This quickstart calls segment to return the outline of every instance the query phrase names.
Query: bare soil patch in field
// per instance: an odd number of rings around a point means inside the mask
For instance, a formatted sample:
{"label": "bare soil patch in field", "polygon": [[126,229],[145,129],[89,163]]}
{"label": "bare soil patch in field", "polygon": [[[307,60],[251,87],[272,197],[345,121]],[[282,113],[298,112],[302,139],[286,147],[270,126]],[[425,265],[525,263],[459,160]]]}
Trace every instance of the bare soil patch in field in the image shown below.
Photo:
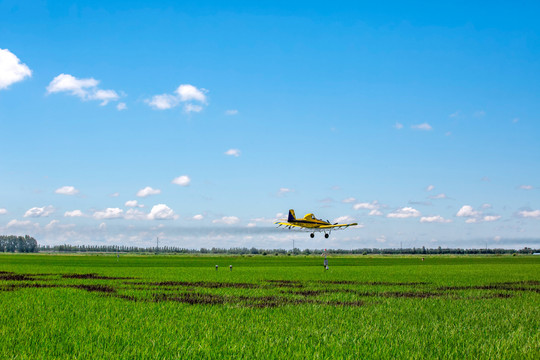
{"label": "bare soil patch in field", "polygon": [[486,285],[457,286],[449,286],[439,287],[438,290],[446,291],[459,290],[505,290],[512,291],[531,292],[535,292],[540,293],[540,287],[535,287],[540,285],[540,282],[533,280],[527,280],[529,281],[509,282],[497,283]]}
{"label": "bare soil patch in field", "polygon": [[62,278],[73,279],[88,279],[109,280],[119,280],[134,279],[136,278],[130,277],[112,277],[100,275],[94,273],[82,274],[72,273],[74,274],[62,274]]}
{"label": "bare soil patch in field", "polygon": [[325,280],[321,280],[317,282],[322,284],[343,285],[355,285],[388,286],[412,286],[429,285],[429,282],[394,282],[372,281],[365,282],[355,281],[343,281]]}
{"label": "bare soil patch in field", "polygon": [[0,281],[33,281],[34,277],[30,274],[18,274],[11,272],[7,272],[3,271],[1,272],[0,273]]}
{"label": "bare soil patch in field", "polygon": [[[515,296],[518,292],[540,292],[540,282],[535,280],[497,283],[482,285],[448,286],[437,287],[426,282],[403,282],[322,280],[318,281],[310,280],[303,281],[293,280],[264,280],[261,284],[206,281],[183,281],[133,282],[125,281],[119,286],[111,280],[124,280],[137,278],[104,276],[95,273],[71,274],[19,274],[0,270],[0,291],[9,292],[24,288],[42,289],[51,288],[71,288],[133,302],[175,302],[193,305],[228,305],[259,308],[269,308],[290,305],[315,304],[330,306],[366,306],[365,298],[389,298],[418,299],[442,297],[452,300],[467,299],[471,300],[492,299],[508,299]],[[61,279],[86,280],[101,280],[112,281],[107,284],[92,284],[87,282],[75,284],[63,284]],[[458,290],[472,290],[481,292],[475,296],[458,294]],[[344,299],[336,300],[331,298],[340,293],[347,294]],[[398,291],[400,286],[412,287],[412,291]],[[365,286],[383,287],[378,289],[363,290]],[[255,296],[246,295],[246,291],[256,290]],[[230,289],[223,293],[215,294],[221,289]],[[235,290],[244,290],[241,295],[235,294]],[[275,289],[279,289],[280,295],[275,295]],[[197,289],[207,289],[205,293]],[[130,294],[121,294],[128,290]],[[373,299],[368,304],[374,304]]]}
{"label": "bare soil patch in field", "polygon": [[209,288],[257,288],[258,284],[244,283],[215,282],[207,282],[199,281],[201,282],[178,281],[164,281],[162,282],[125,282],[124,285],[139,285],[147,287],[145,288],[158,287],[167,287],[171,288],[178,287]]}
{"label": "bare soil patch in field", "polygon": [[116,289],[110,286],[106,285],[99,285],[93,284],[95,285],[87,284],[81,284],[77,285],[69,285],[65,287],[87,290],[85,291],[92,292],[108,293],[112,293],[116,292]]}
{"label": "bare soil patch in field", "polygon": [[270,285],[274,287],[289,288],[300,288],[305,286],[299,281],[287,280],[266,280],[264,281],[270,284]]}

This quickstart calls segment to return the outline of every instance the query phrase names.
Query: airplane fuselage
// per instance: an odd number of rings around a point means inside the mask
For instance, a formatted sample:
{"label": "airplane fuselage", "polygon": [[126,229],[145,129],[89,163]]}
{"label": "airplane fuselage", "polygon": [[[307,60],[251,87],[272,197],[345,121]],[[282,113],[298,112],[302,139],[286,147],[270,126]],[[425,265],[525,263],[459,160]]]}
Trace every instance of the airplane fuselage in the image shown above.
{"label": "airplane fuselage", "polygon": [[329,222],[314,218],[315,217],[307,217],[310,215],[312,216],[312,214],[308,214],[303,219],[299,219],[291,220],[288,222],[298,225],[309,228],[315,228],[326,225],[332,225]]}

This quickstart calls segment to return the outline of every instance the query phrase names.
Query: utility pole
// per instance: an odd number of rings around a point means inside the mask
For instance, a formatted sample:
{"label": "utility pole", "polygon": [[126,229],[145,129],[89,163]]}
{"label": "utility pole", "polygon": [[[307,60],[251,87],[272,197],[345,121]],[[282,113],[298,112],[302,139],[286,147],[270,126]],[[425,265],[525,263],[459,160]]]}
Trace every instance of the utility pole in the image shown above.
{"label": "utility pole", "polygon": [[157,245],[156,248],[156,255],[158,253],[159,249],[159,237],[157,237],[156,240]]}
{"label": "utility pole", "polygon": [[295,245],[295,241],[293,238],[293,255],[294,253]]}

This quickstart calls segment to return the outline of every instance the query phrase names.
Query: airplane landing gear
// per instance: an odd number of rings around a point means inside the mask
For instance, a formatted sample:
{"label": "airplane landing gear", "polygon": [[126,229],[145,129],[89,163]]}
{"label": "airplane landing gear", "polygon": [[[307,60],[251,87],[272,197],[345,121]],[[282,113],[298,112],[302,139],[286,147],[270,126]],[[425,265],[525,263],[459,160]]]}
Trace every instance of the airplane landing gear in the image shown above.
{"label": "airplane landing gear", "polygon": [[312,238],[314,238],[315,234],[314,236],[314,233],[311,233],[310,236]]}
{"label": "airplane landing gear", "polygon": [[327,233],[325,233],[324,237],[327,238],[329,238],[329,234]]}

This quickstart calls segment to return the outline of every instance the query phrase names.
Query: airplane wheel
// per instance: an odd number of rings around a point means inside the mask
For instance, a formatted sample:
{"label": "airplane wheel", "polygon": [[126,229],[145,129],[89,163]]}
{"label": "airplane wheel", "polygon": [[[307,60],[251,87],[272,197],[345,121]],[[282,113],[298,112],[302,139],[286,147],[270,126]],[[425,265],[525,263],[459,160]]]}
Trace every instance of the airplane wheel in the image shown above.
{"label": "airplane wheel", "polygon": [[329,234],[325,234],[325,236],[324,234],[325,238],[329,238]]}
{"label": "airplane wheel", "polygon": [[315,234],[314,236],[314,233],[311,233],[310,236],[312,238],[314,238]]}

